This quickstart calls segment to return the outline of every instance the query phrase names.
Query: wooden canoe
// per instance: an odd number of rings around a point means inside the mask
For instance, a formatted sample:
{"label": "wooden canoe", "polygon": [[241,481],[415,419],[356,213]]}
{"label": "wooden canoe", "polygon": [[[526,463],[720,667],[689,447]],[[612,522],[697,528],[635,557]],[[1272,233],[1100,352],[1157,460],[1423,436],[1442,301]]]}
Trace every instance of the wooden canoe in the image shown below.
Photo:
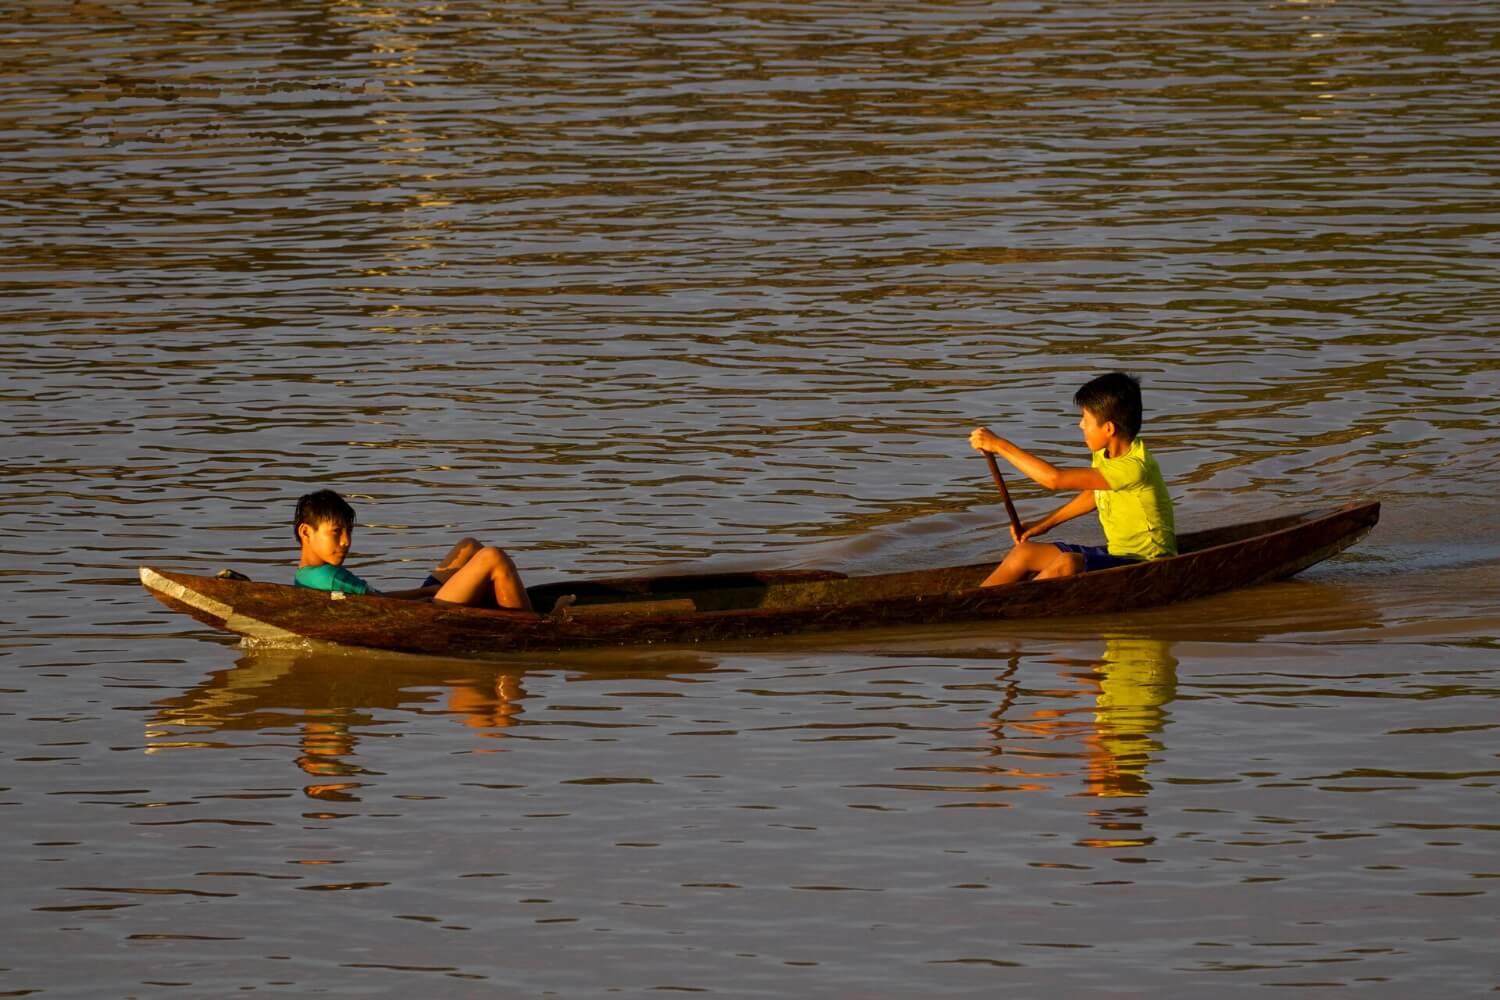
{"label": "wooden canoe", "polygon": [[810,632],[916,624],[1117,613],[1192,599],[1290,576],[1347,548],[1368,533],[1379,520],[1379,503],[1359,504],[1182,534],[1176,557],[1051,580],[1032,580],[993,589],[977,586],[995,563],[861,576],[814,570],[732,572],[553,582],[528,588],[536,612],[485,609],[299,589],[289,585],[199,576],[141,567],[141,582],[168,607],[259,643],[290,644],[308,640],[429,655],[471,657],[540,650],[646,644],[681,644]]}

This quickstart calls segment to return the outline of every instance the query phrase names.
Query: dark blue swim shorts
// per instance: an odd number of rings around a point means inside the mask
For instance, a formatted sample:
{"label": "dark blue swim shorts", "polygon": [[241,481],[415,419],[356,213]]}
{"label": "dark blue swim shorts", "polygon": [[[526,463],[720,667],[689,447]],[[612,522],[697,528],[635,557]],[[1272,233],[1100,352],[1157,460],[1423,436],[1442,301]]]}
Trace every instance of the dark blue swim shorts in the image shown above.
{"label": "dark blue swim shorts", "polygon": [[1069,543],[1051,543],[1057,548],[1065,552],[1081,554],[1085,561],[1084,571],[1088,572],[1128,565],[1143,561],[1140,557],[1111,555],[1106,546],[1093,546]]}

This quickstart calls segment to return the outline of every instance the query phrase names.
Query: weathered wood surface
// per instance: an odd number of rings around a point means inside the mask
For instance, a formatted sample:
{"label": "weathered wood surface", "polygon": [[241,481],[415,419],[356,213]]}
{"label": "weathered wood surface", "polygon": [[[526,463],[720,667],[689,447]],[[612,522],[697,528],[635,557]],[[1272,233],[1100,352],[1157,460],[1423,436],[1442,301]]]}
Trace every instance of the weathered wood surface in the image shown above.
{"label": "weathered wood surface", "polygon": [[[579,647],[716,641],[812,631],[843,630],[909,624],[1115,613],[1158,606],[1288,577],[1354,544],[1378,523],[1378,502],[1183,534],[1176,557],[1054,580],[1030,581],[997,588],[978,587],[994,563],[856,577],[825,571],[763,571],[556,582],[529,588],[537,613],[487,609],[312,591],[281,584],[248,582],[141,568],[142,583],[164,604],[213,626],[263,642],[288,643],[305,639],[406,652],[465,657]],[[565,594],[574,596],[572,606],[551,611]]]}

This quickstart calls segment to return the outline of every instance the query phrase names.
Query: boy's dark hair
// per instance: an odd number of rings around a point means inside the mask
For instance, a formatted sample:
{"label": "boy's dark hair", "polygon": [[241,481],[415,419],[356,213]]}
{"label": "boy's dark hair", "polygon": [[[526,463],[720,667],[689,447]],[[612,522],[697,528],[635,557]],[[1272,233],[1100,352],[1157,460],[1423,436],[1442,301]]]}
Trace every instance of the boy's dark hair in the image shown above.
{"label": "boy's dark hair", "polygon": [[1133,440],[1139,434],[1143,410],[1139,379],[1118,371],[1094,378],[1077,391],[1074,397],[1075,405],[1088,409],[1099,422],[1113,422],[1118,432]]}
{"label": "boy's dark hair", "polygon": [[300,497],[297,503],[293,524],[295,537],[297,537],[297,528],[304,523],[315,526],[331,520],[347,530],[352,530],[355,518],[355,511],[340,495],[331,490],[323,489]]}

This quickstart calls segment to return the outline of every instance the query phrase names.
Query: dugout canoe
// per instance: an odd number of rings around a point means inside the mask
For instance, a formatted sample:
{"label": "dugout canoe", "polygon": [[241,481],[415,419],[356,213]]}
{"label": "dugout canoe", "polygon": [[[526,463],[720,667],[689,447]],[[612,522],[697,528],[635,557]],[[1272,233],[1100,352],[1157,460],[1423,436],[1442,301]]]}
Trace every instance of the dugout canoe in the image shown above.
{"label": "dugout canoe", "polygon": [[550,582],[528,588],[536,612],[486,609],[306,590],[288,585],[201,576],[141,567],[141,583],[167,607],[255,642],[281,645],[312,641],[438,656],[480,657],[532,651],[642,644],[683,644],[799,633],[903,625],[1117,613],[1164,605],[1285,578],[1348,548],[1378,523],[1379,503],[1357,503],[1330,510],[1296,514],[1182,534],[1176,557],[1051,580],[1032,580],[997,588],[978,587],[995,562],[863,576],[816,570],[776,570]]}

